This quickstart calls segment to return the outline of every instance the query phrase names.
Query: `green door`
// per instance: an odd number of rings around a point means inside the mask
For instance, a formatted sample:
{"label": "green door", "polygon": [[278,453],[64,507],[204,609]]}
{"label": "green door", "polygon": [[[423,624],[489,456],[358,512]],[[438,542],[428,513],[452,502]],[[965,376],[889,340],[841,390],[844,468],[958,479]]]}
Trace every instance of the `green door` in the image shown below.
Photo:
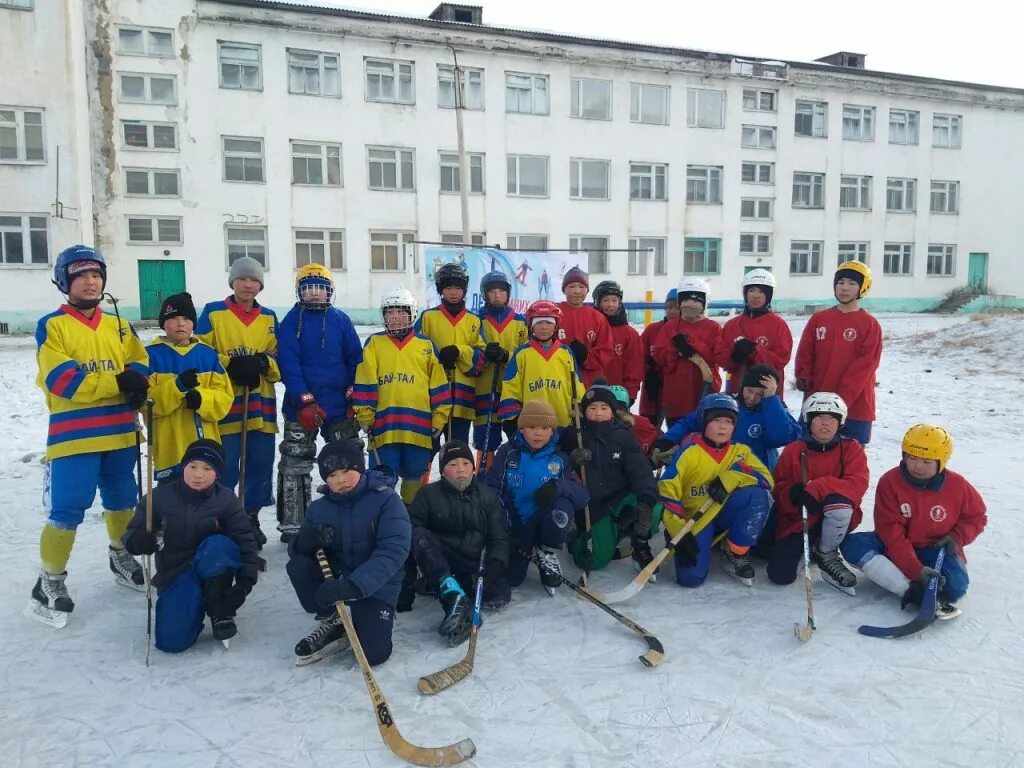
{"label": "green door", "polygon": [[138,267],[140,302],[140,312],[142,320],[153,320],[158,318],[163,301],[166,297],[185,291],[185,261],[175,260],[139,260]]}
{"label": "green door", "polygon": [[988,253],[977,253],[971,252],[969,256],[968,274],[967,281],[970,287],[977,290],[982,290],[986,288],[987,284],[987,271]]}

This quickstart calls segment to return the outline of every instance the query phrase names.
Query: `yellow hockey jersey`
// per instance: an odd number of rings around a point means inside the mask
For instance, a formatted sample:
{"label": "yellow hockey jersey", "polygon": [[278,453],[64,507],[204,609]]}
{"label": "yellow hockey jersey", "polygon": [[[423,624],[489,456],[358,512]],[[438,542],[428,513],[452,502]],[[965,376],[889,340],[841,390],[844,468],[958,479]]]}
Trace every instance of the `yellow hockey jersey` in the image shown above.
{"label": "yellow hockey jersey", "polygon": [[443,429],[451,413],[451,400],[445,372],[437,358],[434,346],[427,338],[411,332],[401,341],[383,331],[368,337],[363,349],[363,358],[357,369],[351,400],[356,418],[362,426],[372,425],[373,444],[380,446],[396,443],[432,448],[432,431]]}
{"label": "yellow hockey jersey", "polygon": [[[154,462],[156,480],[173,474],[177,470],[185,450],[191,442],[201,437],[220,441],[219,421],[227,416],[234,399],[232,385],[215,350],[211,347],[194,339],[178,346],[162,337],[146,347],[150,364],[150,396],[153,400]],[[189,369],[197,370],[201,403],[197,412],[187,408],[184,400],[185,392],[177,384],[177,375]],[[197,427],[196,414],[201,421]]]}
{"label": "yellow hockey jersey", "polygon": [[38,373],[36,382],[45,394],[49,418],[46,457],[51,459],[86,453],[108,451],[135,446],[136,410],[130,407],[118,387],[116,376],[129,367],[144,376],[149,374],[147,352],[130,323],[105,314],[98,306],[90,319],[69,305],[62,305],[59,309],[41,318],[37,324],[36,334]]}
{"label": "yellow hockey jersey", "polygon": [[[528,336],[525,318],[510,308],[506,308],[499,316],[480,309],[480,333],[484,347],[491,342],[497,342],[511,357],[518,348],[527,342]],[[484,367],[476,380],[476,425],[481,426],[485,425],[488,413],[491,408],[491,387],[497,367],[498,383],[494,405],[495,410],[494,421],[499,421],[497,410],[500,404],[501,388],[507,363],[497,364],[485,362]]]}
{"label": "yellow hockey jersey", "polygon": [[[276,358],[278,320],[273,311],[256,303],[250,311],[238,305],[230,295],[226,300],[207,303],[196,325],[196,338],[214,348],[220,356],[222,365],[226,369],[230,357],[264,353],[269,357],[269,371],[263,378],[259,389],[250,391],[248,419],[248,430],[277,433],[277,404],[274,384],[282,379]],[[239,388],[235,393],[234,402],[227,416],[221,420],[219,427],[222,435],[241,433],[244,392]]]}
{"label": "yellow hockey jersey", "polygon": [[432,342],[437,350],[452,345],[458,346],[459,356],[453,376],[453,389],[454,397],[452,415],[456,418],[471,419],[476,414],[476,388],[477,378],[483,366],[483,342],[480,332],[480,318],[464,309],[454,316],[443,306],[423,310],[415,325],[415,331]]}
{"label": "yellow hockey jersey", "polygon": [[501,391],[501,400],[498,411],[498,418],[503,421],[517,418],[526,400],[543,399],[553,407],[559,428],[568,426],[573,421],[572,408],[574,387],[578,399],[584,392],[579,370],[574,358],[567,346],[556,340],[546,346],[534,339],[517,349],[507,365]]}

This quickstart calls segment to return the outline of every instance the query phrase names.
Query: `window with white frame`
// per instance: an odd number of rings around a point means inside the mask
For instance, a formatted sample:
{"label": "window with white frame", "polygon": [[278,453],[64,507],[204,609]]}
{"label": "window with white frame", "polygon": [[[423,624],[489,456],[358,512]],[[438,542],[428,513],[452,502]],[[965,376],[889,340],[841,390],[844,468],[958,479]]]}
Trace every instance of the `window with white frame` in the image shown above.
{"label": "window with white frame", "polygon": [[958,213],[959,197],[959,181],[931,181],[930,212],[937,213],[954,214]]}
{"label": "window with white frame", "polygon": [[837,265],[850,261],[858,261],[867,265],[870,248],[870,242],[839,242],[837,252]]}
{"label": "window with white frame", "polygon": [[720,274],[721,239],[717,238],[689,238],[684,238],[684,274]]}
{"label": "window with white frame", "polygon": [[[461,107],[468,110],[484,110],[484,69],[460,67],[460,75],[462,87]],[[456,108],[455,67],[450,65],[438,65],[438,106],[444,108]]]}
{"label": "window with white frame", "polygon": [[[463,234],[460,232],[442,232],[439,239],[442,243],[454,245],[466,245],[463,241]],[[470,232],[470,244],[474,246],[484,246],[486,239],[486,233],[478,232]]]}
{"label": "window with white frame", "polygon": [[663,201],[667,200],[667,164],[657,163],[630,162],[630,200],[650,200]]}
{"label": "window with white frame", "polygon": [[365,99],[368,101],[407,104],[415,104],[414,71],[414,63],[410,61],[371,58],[367,57],[364,61],[365,73]]}
{"label": "window with white frame", "polygon": [[333,97],[341,97],[340,59],[339,54],[305,50],[287,49],[289,92],[293,94]]}
{"label": "window with white frame", "polygon": [[342,271],[346,270],[344,244],[346,232],[342,229],[299,229],[294,229],[295,269],[311,264],[320,264],[334,271]]}
{"label": "window with white frame", "polygon": [[962,115],[955,115],[934,113],[933,118],[933,147],[940,148],[961,148]]}
{"label": "window with white frame", "polygon": [[20,10],[32,10],[34,6],[34,0],[0,0],[0,7],[5,7]]}
{"label": "window with white frame", "polygon": [[750,255],[767,255],[771,253],[771,234],[763,233],[741,233],[739,250],[741,254]]}
{"label": "window with white frame", "polygon": [[794,208],[824,208],[824,174],[804,172],[793,172],[793,185],[792,204]]}
{"label": "window with white frame", "polygon": [[264,171],[263,139],[259,137],[234,137],[222,136],[222,147],[224,163],[223,176],[224,181],[260,183],[265,182]]}
{"label": "window with white frame", "polygon": [[180,197],[180,172],[175,169],[124,168],[125,192],[127,196],[172,197]]}
{"label": "window with white frame", "polygon": [[770,184],[774,184],[775,178],[775,172],[774,163],[760,162],[743,162],[741,170],[741,179],[743,183]]}
{"label": "window with white frame", "polygon": [[218,41],[218,50],[220,73],[220,88],[258,91],[262,90],[261,61],[261,45],[223,41]]}
{"label": "window with white frame", "polygon": [[883,274],[890,275],[912,275],[913,243],[888,243],[884,244]]}
{"label": "window with white frame", "polygon": [[858,210],[871,210],[871,177],[864,175],[841,175],[839,209]]}
{"label": "window with white frame", "polygon": [[549,114],[549,84],[547,75],[511,72],[506,72],[506,112],[511,113],[543,115]]}
{"label": "window with white frame", "polygon": [[48,215],[42,214],[0,213],[0,266],[45,265],[49,263],[48,233]]}
{"label": "window with white frame", "polygon": [[604,160],[597,160],[577,158],[571,158],[570,163],[570,199],[605,200],[609,199],[609,162]]}
{"label": "window with white frame", "polygon": [[[177,151],[178,147],[177,132],[177,125],[173,123],[166,123],[131,120],[122,120],[122,136],[124,149]],[[0,136],[2,136],[2,128],[0,128]]]}
{"label": "window with white frame", "polygon": [[791,241],[790,264],[790,274],[795,276],[808,275],[822,275],[821,255],[824,244],[820,241]]}
{"label": "window with white frame", "polygon": [[722,186],[721,182],[723,168],[719,166],[710,166],[688,165],[686,185],[687,203],[721,204],[722,200]]}
{"label": "window with white frame", "polygon": [[249,257],[259,262],[264,268],[268,268],[267,251],[267,228],[259,226],[241,226],[227,225],[225,229],[225,237],[228,268],[240,258]]}
{"label": "window with white frame", "polygon": [[40,163],[45,162],[44,118],[44,110],[15,107],[0,107],[0,163]]}
{"label": "window with white frame", "polygon": [[773,218],[773,198],[741,198],[741,202],[740,209],[741,219],[770,220]]}
{"label": "window with white frame", "polygon": [[[439,153],[440,163],[440,191],[446,193],[459,193],[461,189],[461,180],[458,154],[453,152],[443,152]],[[470,194],[484,194],[485,190],[484,174],[485,158],[484,153],[467,153],[467,159],[470,185],[469,190]]]}
{"label": "window with white frame", "polygon": [[725,96],[725,91],[689,88],[687,92],[687,125],[691,127],[708,128],[724,128]]}
{"label": "window with white frame", "polygon": [[415,150],[390,147],[367,147],[367,153],[369,188],[373,190],[394,191],[415,191]]}
{"label": "window with white frame", "polygon": [[887,182],[887,212],[914,212],[916,208],[916,179],[898,178],[888,177]]}
{"label": "window with white frame", "polygon": [[776,145],[776,128],[771,126],[742,125],[742,138],[741,142],[742,146],[748,148],[775,149]]}
{"label": "window with white frame", "polygon": [[743,110],[754,111],[776,112],[778,91],[773,89],[743,88]]}
{"label": "window with white frame", "polygon": [[570,115],[576,118],[602,120],[611,120],[612,100],[612,81],[608,80],[588,78],[571,78],[570,87]]}
{"label": "window with white frame", "polygon": [[587,273],[592,274],[605,274],[609,272],[608,246],[609,238],[605,236],[578,236],[570,236],[569,243],[570,252],[586,252],[588,256],[588,264]]}
{"label": "window with white frame", "polygon": [[636,275],[648,275],[648,266],[653,259],[653,274],[658,275],[666,275],[666,239],[662,237],[631,237],[628,241],[629,250],[627,264],[627,274]]}
{"label": "window with white frame", "polygon": [[548,250],[548,236],[541,234],[509,234],[506,236],[507,246],[510,250],[535,251],[542,252]]}
{"label": "window with white frame", "polygon": [[507,194],[511,196],[538,197],[548,197],[548,176],[549,158],[545,156],[507,155]]}
{"label": "window with white frame", "polygon": [[292,183],[296,185],[309,185],[342,186],[342,148],[341,144],[311,142],[292,140],[291,145],[292,167]]}
{"label": "window with white frame", "polygon": [[370,241],[371,271],[395,271],[404,272],[406,268],[406,250],[416,239],[416,232],[376,231],[370,231]]}
{"label": "window with white frame", "polygon": [[177,103],[176,87],[176,77],[172,75],[159,75],[139,73],[119,73],[119,101],[127,103],[144,103],[168,105],[173,105]]}
{"label": "window with white frame", "polygon": [[630,83],[630,90],[631,95],[630,120],[634,122],[657,125],[669,125],[669,96],[670,90],[668,86],[640,83]]}
{"label": "window with white frame", "polygon": [[129,244],[176,245],[182,244],[182,217],[165,217],[161,216],[153,217],[127,216],[128,240]]}
{"label": "window with white frame", "polygon": [[173,46],[173,29],[133,26],[117,26],[117,54],[122,55],[127,55],[157,57],[170,57],[174,55]]}
{"label": "window with white frame", "polygon": [[827,103],[807,100],[797,100],[795,104],[794,133],[797,136],[827,138]]}
{"label": "window with white frame", "polygon": [[915,145],[919,144],[919,112],[900,109],[890,109],[889,116],[889,144]]}
{"label": "window with white frame", "polygon": [[844,104],[842,118],[844,140],[873,141],[874,135],[874,108],[872,107]]}
{"label": "window with white frame", "polygon": [[928,248],[927,267],[927,275],[932,276],[941,276],[950,277],[954,275],[956,246],[952,244],[929,244]]}

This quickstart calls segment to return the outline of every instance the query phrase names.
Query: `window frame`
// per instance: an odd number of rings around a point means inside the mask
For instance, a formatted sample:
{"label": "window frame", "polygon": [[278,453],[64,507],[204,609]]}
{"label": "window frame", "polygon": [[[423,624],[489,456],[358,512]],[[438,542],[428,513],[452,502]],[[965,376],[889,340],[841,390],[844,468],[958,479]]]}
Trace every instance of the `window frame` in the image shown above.
{"label": "window frame", "polygon": [[[168,28],[129,24],[121,25],[116,25],[117,35],[116,53],[120,56],[129,56],[155,58],[174,58],[175,40],[173,28]],[[121,31],[136,31],[140,33],[143,44],[143,52],[128,51],[122,48]],[[170,38],[170,50],[165,53],[154,53],[151,49],[151,36],[155,34],[167,34]]]}
{"label": "window frame", "polygon": [[[305,95],[322,98],[341,99],[343,94],[341,64],[341,55],[337,53],[298,48],[286,47],[286,74],[288,85],[288,94],[293,95]],[[317,56],[318,92],[314,93],[305,90],[306,82],[305,73],[303,77],[303,91],[293,90],[292,75],[293,67],[308,71],[312,71],[312,66],[293,63],[292,56],[296,55]],[[326,79],[325,74],[328,70],[327,63],[328,58],[334,58],[337,77],[337,93],[325,93]]]}
{"label": "window frame", "polygon": [[[774,208],[775,198],[769,197],[742,197],[740,201],[740,219],[750,221],[774,221]],[[754,215],[746,215],[743,208],[748,204],[752,204]],[[763,204],[767,204],[768,210],[768,216],[764,216],[756,215],[761,211]]]}
{"label": "window frame", "polygon": [[[960,182],[955,180],[936,180],[932,179],[930,183],[929,204],[929,210],[931,214],[954,215],[958,215],[960,212],[959,208],[960,196]],[[941,209],[935,208],[935,199],[937,194],[942,196],[945,202]],[[940,190],[935,189],[937,185],[941,185],[945,188]],[[952,200],[952,210],[950,210],[949,200]]]}
{"label": "window frame", "polygon": [[[840,179],[839,206],[840,211],[872,211],[872,193],[873,179],[871,175],[849,174],[841,174]],[[844,193],[852,189],[855,191],[857,205],[844,205]]]}
{"label": "window frame", "polygon": [[[610,174],[610,161],[606,160],[591,158],[570,157],[570,192],[569,196],[571,200],[596,201],[605,201],[610,200],[611,179]],[[604,173],[604,196],[598,197],[584,195],[584,187],[583,183],[584,173],[583,164],[591,164],[603,167]]]}
{"label": "window frame", "polygon": [[[896,108],[889,108],[889,144],[894,145],[915,146],[919,144],[920,138],[920,111]],[[894,138],[894,131],[901,127],[907,133],[905,141]],[[901,115],[905,121],[901,126],[893,120]],[[912,136],[909,134],[912,128]]]}
{"label": "window frame", "polygon": [[[842,140],[868,142],[873,142],[875,137],[876,108],[871,106],[844,103],[842,117]],[[854,132],[852,128],[856,123],[858,135],[852,135]],[[846,130],[850,125],[851,131]],[[857,111],[856,115],[851,113]]]}
{"label": "window frame", "polygon": [[[653,276],[662,276],[667,274],[667,238],[662,236],[655,236],[631,235],[628,239],[628,247],[626,275],[644,275],[648,274],[647,270],[649,257],[653,257]],[[643,246],[643,242],[657,242],[661,247]],[[646,250],[646,248],[652,248],[653,252]]]}
{"label": "window frame", "polygon": [[[126,228],[126,244],[133,246],[180,246],[184,245],[183,216],[129,214],[125,214]],[[147,220],[150,224],[150,233],[153,239],[149,240],[131,240],[131,221],[133,220]],[[162,221],[176,221],[178,225],[178,239],[174,241],[160,239],[160,229],[158,224]]]}
{"label": "window frame", "polygon": [[[913,277],[914,248],[914,244],[905,242],[885,242],[883,252],[883,262],[882,275],[898,277]],[[900,259],[900,266],[906,266],[906,271],[890,271],[893,257]]]}
{"label": "window frame", "polygon": [[[460,232],[440,232],[440,242],[449,245],[459,246],[464,244],[462,239],[464,235]],[[486,247],[486,232],[470,232],[471,247]]]}
{"label": "window frame", "polygon": [[[119,71],[118,76],[118,103],[148,104],[162,106],[178,106],[178,91],[177,76],[173,74]],[[169,80],[172,85],[172,101],[155,101],[152,97],[152,83],[154,79]],[[143,78],[144,82],[143,88],[144,96],[140,98],[126,97],[124,93],[123,82],[124,77],[136,77]]]}
{"label": "window frame", "polygon": [[[858,261],[865,264],[869,264],[870,254],[870,241],[840,241],[837,245],[837,265],[849,261]],[[844,248],[849,253],[844,254]]]}
{"label": "window frame", "polygon": [[[445,150],[438,150],[439,164],[439,193],[444,194],[460,194],[461,182],[457,151]],[[470,195],[484,195],[486,191],[486,153],[466,153],[469,165]],[[452,189],[444,189],[445,169],[454,169]],[[479,168],[479,178],[480,182],[479,189],[474,188],[474,162],[478,162]],[[446,163],[445,156],[454,157],[454,163],[450,161]]]}
{"label": "window frame", "polygon": [[[548,235],[535,233],[506,233],[506,244],[509,250],[520,250],[528,252],[547,252],[550,240]],[[538,238],[543,239],[543,247],[538,249],[526,248],[522,248],[521,238]]]}
{"label": "window frame", "polygon": [[[668,163],[637,161],[629,161],[629,201],[634,202],[668,202]],[[640,193],[645,180],[649,183],[650,196],[644,196]],[[659,175],[662,195],[657,195],[659,180]],[[635,170],[639,167],[646,167],[649,171]],[[638,180],[635,186],[634,180]]]}
{"label": "window frame", "polygon": [[[926,266],[926,277],[951,278],[956,277],[956,253],[957,249],[955,244],[941,243],[929,243],[928,248]],[[940,271],[933,270],[933,264],[935,259],[941,259],[943,269]],[[936,249],[942,249],[941,252],[936,253]]]}
{"label": "window frame", "polygon": [[[173,168],[160,168],[125,166],[122,169],[122,178],[124,185],[124,196],[136,198],[177,199],[182,197],[181,190],[181,174],[179,169]],[[165,174],[172,175],[175,179],[176,192],[172,194],[164,194],[156,193],[156,174]],[[147,186],[148,192],[144,193],[133,192],[129,191],[128,173],[145,173],[147,177]]]}
{"label": "window frame", "polygon": [[[416,232],[407,230],[369,230],[369,251],[370,255],[369,272],[374,273],[403,273],[407,271],[407,262],[405,246],[413,244],[417,237]],[[383,266],[374,268],[374,248],[385,248],[392,245],[392,241],[378,239],[382,236],[395,236],[393,245],[396,249],[396,265],[393,269],[387,266],[387,253],[384,254]]]}
{"label": "window frame", "polygon": [[[650,83],[630,82],[630,122],[639,124],[654,125],[662,125],[666,126],[670,124],[671,86]],[[644,96],[645,89],[659,89],[662,93],[663,122],[654,122],[643,119],[644,113],[644,104],[646,100]]]}
{"label": "window frame", "polygon": [[[794,110],[794,136],[810,138],[828,138],[828,102],[808,99],[796,99]],[[810,133],[800,132],[798,125],[798,119],[810,116]],[[818,107],[820,107],[820,133],[815,132],[817,120],[819,116]],[[810,112],[801,112],[801,108],[805,109],[810,106]]]}
{"label": "window frame", "polygon": [[[570,80],[570,117],[576,119],[604,121],[611,121],[613,113],[613,94],[614,90],[613,81],[608,79],[572,76]],[[606,102],[604,114],[597,116],[584,114],[583,95],[584,87],[589,84],[603,84],[605,91]]]}
{"label": "window frame", "polygon": [[[228,135],[221,135],[221,153],[222,181],[228,183],[266,184],[266,164],[265,143],[263,137]],[[254,152],[235,149],[229,151],[226,146],[227,140],[250,141],[259,141],[260,149],[258,156],[260,168],[260,180],[251,180],[246,178],[236,179],[228,178],[228,166],[227,161],[229,156],[243,161],[242,165],[243,177],[247,175],[245,160],[257,157]]]}
{"label": "window frame", "polygon": [[[726,90],[688,87],[686,91],[687,95],[686,114],[686,127],[709,129],[725,129]],[[719,125],[707,125],[701,124],[701,110],[700,106],[701,94],[717,94],[720,99],[720,105],[718,121]]]}
{"label": "window frame", "polygon": [[[741,161],[741,184],[756,184],[766,186],[775,184],[776,173],[775,162],[745,161]],[[750,180],[743,178],[743,173],[748,166],[754,167],[754,179]],[[763,167],[768,167],[769,171],[769,181],[762,181],[756,178],[762,174],[760,172]]]}
{"label": "window frame", "polygon": [[[685,237],[684,241],[683,256],[683,271],[685,275],[721,275],[722,261],[722,238],[702,237]],[[691,255],[697,253],[698,249],[702,254],[702,269],[694,269]],[[714,260],[714,269],[710,269],[709,265],[712,259]],[[715,247],[711,248],[713,243]]]}
{"label": "window frame", "polygon": [[[790,252],[789,275],[793,277],[812,277],[822,275],[822,260],[824,249],[824,241],[816,240],[791,240]],[[794,270],[794,260],[806,257],[806,269],[800,270]],[[806,245],[806,249],[798,248]]]}
{"label": "window frame", "polygon": [[[123,151],[156,152],[180,152],[178,136],[178,124],[173,122],[134,120],[122,119],[120,132],[121,142],[119,148]],[[135,126],[142,126],[146,128],[147,146],[141,146],[127,143],[125,135],[125,127],[130,125]],[[156,127],[169,127],[173,129],[174,147],[155,147]]]}
{"label": "window frame", "polygon": [[[588,253],[588,274],[611,274],[608,250],[610,246],[610,237],[602,235],[576,235],[569,236],[569,252],[573,254]],[[583,240],[603,240],[603,247],[586,248],[583,244]]]}
{"label": "window frame", "polygon": [[[795,171],[793,173],[793,196],[792,207],[797,209],[818,210],[823,210],[825,207],[825,189],[826,173]],[[796,200],[798,186],[809,186],[808,204],[801,203]],[[820,200],[818,204],[814,204],[815,192],[816,188],[819,193]],[[807,182],[798,182],[797,176],[804,176],[808,177]]]}
{"label": "window frame", "polygon": [[[299,269],[307,264],[316,263],[320,264],[333,272],[347,272],[347,251],[345,243],[345,228],[292,227],[293,256],[294,268]],[[341,265],[336,267],[331,249],[334,243],[340,243],[341,253]],[[315,261],[313,257],[313,247],[318,245],[323,248],[323,261]],[[306,261],[300,264],[299,251],[300,246],[307,246],[308,252]],[[300,237],[300,234],[307,234],[317,232],[320,239],[315,239],[311,237]],[[339,235],[339,239],[334,239],[334,235]]]}
{"label": "window frame", "polygon": [[[369,56],[363,56],[363,69],[364,101],[375,103],[385,103],[405,105],[416,105],[416,74],[415,61],[411,60],[397,59]],[[390,97],[372,97],[370,83],[371,67],[382,67],[386,64],[391,70],[392,88]],[[403,67],[408,67],[408,74],[409,94],[407,99],[402,97]],[[386,75],[381,71],[374,73],[379,81],[381,94],[383,94],[383,79]]]}
{"label": "window frame", "polygon": [[[741,146],[744,148],[765,150],[769,150],[773,151],[777,149],[777,128],[774,126],[743,124],[741,127]],[[765,135],[769,137],[770,141],[769,145],[762,144],[762,140]],[[756,143],[748,143],[748,135],[752,135]]]}
{"label": "window frame", "polygon": [[[550,199],[550,156],[520,154],[506,154],[506,197],[522,197],[536,199]],[[544,160],[544,194],[535,195],[522,193],[521,174],[520,168],[522,159]],[[509,191],[511,185],[511,180],[509,172],[509,161],[515,161],[515,191]]]}
{"label": "window frame", "polygon": [[[505,113],[541,116],[550,116],[551,101],[550,82],[550,76],[546,74],[524,72],[505,70]],[[510,78],[530,78],[530,110],[509,109],[509,100]],[[543,83],[544,101],[545,101],[543,111],[538,111],[536,102],[537,102],[537,83]],[[517,107],[521,99],[517,96]],[[517,88],[518,91],[524,91],[524,88]]]}
{"label": "window frame", "polygon": [[[45,108],[39,107],[9,106],[0,106],[0,111],[14,113],[13,123],[4,123],[4,127],[14,132],[16,158],[0,158],[0,165],[47,165],[46,114]],[[26,113],[38,114],[39,124],[38,122],[40,149],[42,154],[40,158],[28,158],[28,149],[27,132],[30,124],[26,123]],[[35,128],[35,123],[30,125]]]}
{"label": "window frame", "polygon": [[[722,184],[724,173],[724,166],[717,166],[689,164],[686,167],[686,203],[697,205],[721,205],[723,196]],[[707,194],[702,197],[706,198],[701,200],[691,198],[691,182],[700,182],[700,178],[691,178],[692,171],[705,171],[706,175],[703,181],[705,185]],[[717,174],[717,184],[718,192],[717,199],[713,199],[711,192],[714,185],[712,178],[712,170]]]}
{"label": "window frame", "polygon": [[[747,111],[773,113],[777,113],[778,109],[778,89],[761,88],[754,86],[742,88],[742,110]],[[762,98],[766,95],[770,96],[771,107],[767,108],[761,106]],[[753,95],[753,106],[748,106],[748,95]]]}
{"label": "window frame", "polygon": [[[905,177],[887,177],[886,198],[886,212],[891,213],[914,214],[917,210],[917,179]],[[898,208],[891,207],[891,195],[897,192],[901,195],[902,206]],[[900,183],[901,189],[899,190],[894,189],[894,183]],[[907,205],[908,198],[910,202],[909,208]]]}
{"label": "window frame", "polygon": [[[469,111],[485,111],[485,70],[481,68],[460,66],[463,75],[462,82],[462,109]],[[437,107],[443,109],[456,109],[455,96],[455,65],[437,64]],[[470,102],[474,101],[466,96],[474,94],[470,80],[473,75],[478,76],[479,81],[476,89],[478,98],[478,106]],[[449,104],[442,99],[442,94],[448,86],[447,82],[451,82],[450,89],[453,103]],[[443,72],[450,74],[450,81],[442,77]]]}
{"label": "window frame", "polygon": [[[263,92],[262,61],[262,45],[257,43],[248,43],[217,39],[217,47],[218,83],[220,89],[242,91]],[[238,49],[253,50],[257,53],[255,64],[238,56],[231,57],[225,62],[224,51],[225,47]],[[238,79],[239,85],[225,85],[224,68],[225,63],[239,68]],[[244,68],[256,66],[257,83],[255,87],[245,86],[244,81]]]}
{"label": "window frame", "polygon": [[[933,113],[932,126],[932,148],[957,149],[962,149],[963,123],[963,116],[949,113]],[[935,143],[936,130],[940,127],[936,124],[940,118],[948,123],[943,130],[944,130],[949,138],[947,143]]]}
{"label": "window frame", "polygon": [[[9,218],[18,218],[20,222],[16,230],[13,225],[0,224],[0,271],[7,269],[47,269],[52,263],[50,227],[50,214],[40,212],[12,212],[2,211],[0,215],[0,219]],[[7,239],[6,234],[20,234],[22,256],[28,255],[29,262],[7,262]],[[33,257],[35,249],[32,236],[32,232],[42,232],[46,261],[35,261]],[[43,219],[43,225],[32,227],[32,219]]]}
{"label": "window frame", "polygon": [[[264,270],[269,271],[269,234],[267,225],[252,225],[225,223],[224,228],[225,258],[225,269],[229,271],[233,262],[231,258],[231,252],[232,242],[236,247],[244,247],[245,252],[237,258],[248,256],[255,259],[263,266]],[[230,237],[231,230],[239,231],[243,230],[254,231],[258,230],[262,232],[262,244],[263,252],[261,258],[250,253],[250,248],[255,248],[256,240],[248,238]]]}
{"label": "window frame", "polygon": [[[289,142],[292,186],[344,188],[344,152],[342,143],[297,139],[291,139]],[[315,159],[312,153],[302,153],[296,156],[296,145],[313,147],[319,147],[320,178],[324,180],[320,183],[309,181],[300,182],[296,180],[295,165],[295,159],[306,160],[308,170],[308,162]],[[337,183],[330,183],[330,166],[332,149],[337,151]]]}
{"label": "window frame", "polygon": [[[366,145],[366,157],[367,189],[373,191],[397,192],[416,193],[416,153],[415,148],[408,147],[373,145]],[[381,177],[382,185],[374,187],[372,179],[373,174],[372,167],[374,163],[386,164],[392,162],[395,166],[396,187],[383,186],[385,175],[382,170]],[[376,158],[371,157],[371,152],[394,152],[394,159]],[[408,187],[405,182],[403,167],[408,163],[411,169],[411,177]],[[410,154],[407,162],[402,156],[406,153]]]}

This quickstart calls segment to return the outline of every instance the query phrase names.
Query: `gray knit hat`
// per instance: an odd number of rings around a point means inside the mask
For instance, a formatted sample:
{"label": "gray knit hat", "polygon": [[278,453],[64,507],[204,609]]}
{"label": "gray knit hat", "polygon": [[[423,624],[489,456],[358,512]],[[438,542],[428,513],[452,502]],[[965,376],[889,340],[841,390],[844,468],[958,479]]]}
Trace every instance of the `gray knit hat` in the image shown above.
{"label": "gray knit hat", "polygon": [[250,278],[256,280],[261,284],[261,290],[264,286],[264,269],[260,262],[251,257],[243,256],[234,261],[230,266],[228,280],[229,286],[233,291],[233,283],[236,279],[243,278]]}

